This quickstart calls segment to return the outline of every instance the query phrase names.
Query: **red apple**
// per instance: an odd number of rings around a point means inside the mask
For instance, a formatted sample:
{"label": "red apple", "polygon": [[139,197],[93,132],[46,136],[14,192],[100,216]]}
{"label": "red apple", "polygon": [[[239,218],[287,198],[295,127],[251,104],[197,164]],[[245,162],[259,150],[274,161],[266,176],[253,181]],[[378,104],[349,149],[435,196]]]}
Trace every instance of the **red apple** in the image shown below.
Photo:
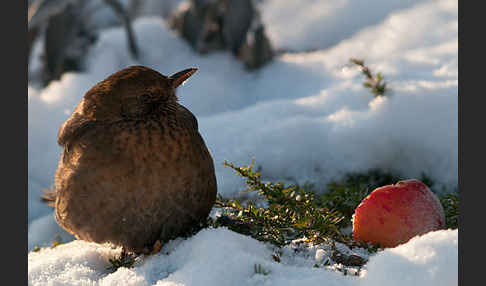
{"label": "red apple", "polygon": [[365,198],[355,210],[353,217],[353,238],[357,240],[374,244],[378,244],[382,247],[393,247],[406,242],[413,237],[431,231],[445,228],[445,218],[444,211],[440,202],[436,195],[423,183],[415,179],[400,181],[393,185],[387,185],[376,189],[369,195]]}

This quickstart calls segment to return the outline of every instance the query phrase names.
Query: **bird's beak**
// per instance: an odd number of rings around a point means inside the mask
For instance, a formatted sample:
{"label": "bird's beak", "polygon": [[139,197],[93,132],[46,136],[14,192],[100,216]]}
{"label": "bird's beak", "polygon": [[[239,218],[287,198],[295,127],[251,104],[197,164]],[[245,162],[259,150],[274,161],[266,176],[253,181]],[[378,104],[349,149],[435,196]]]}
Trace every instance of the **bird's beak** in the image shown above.
{"label": "bird's beak", "polygon": [[196,68],[191,68],[180,71],[174,74],[169,77],[169,80],[171,84],[174,89],[178,87],[180,85],[185,81],[193,74],[199,69]]}

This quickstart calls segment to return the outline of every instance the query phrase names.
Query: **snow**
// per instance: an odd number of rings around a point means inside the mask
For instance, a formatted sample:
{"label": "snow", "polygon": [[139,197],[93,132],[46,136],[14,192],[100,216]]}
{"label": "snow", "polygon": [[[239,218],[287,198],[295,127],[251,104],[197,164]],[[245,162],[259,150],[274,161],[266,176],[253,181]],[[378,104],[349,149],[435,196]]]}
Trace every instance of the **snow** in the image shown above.
{"label": "snow", "polygon": [[377,0],[360,1],[338,0],[319,1],[311,0],[287,0],[284,6],[279,0],[266,0],[261,4],[264,10],[263,21],[273,45],[283,50],[307,50],[327,48],[351,36],[364,27],[377,24],[395,10],[406,8],[423,1],[413,0],[391,0],[387,1]]}
{"label": "snow", "polygon": [[[73,239],[54,222],[51,208],[39,202],[40,190],[52,187],[61,149],[56,142],[58,129],[90,87],[112,73],[130,65],[143,64],[168,75],[189,67],[200,69],[177,92],[180,102],[197,116],[201,133],[214,158],[219,194],[235,198],[244,187],[243,180],[221,164],[226,160],[237,165],[248,165],[254,157],[261,168],[265,179],[300,183],[313,182],[318,188],[350,171],[364,171],[375,168],[402,173],[403,179],[416,178],[425,173],[439,184],[453,189],[458,184],[458,14],[457,1],[445,0],[415,1],[368,1],[364,4],[345,0],[321,1],[289,1],[265,0],[260,5],[264,22],[275,49],[297,51],[279,54],[272,63],[251,74],[227,51],[200,56],[167,27],[162,18],[142,17],[133,22],[142,57],[137,61],[130,58],[123,27],[112,27],[101,30],[98,41],[88,53],[85,72],[63,74],[62,78],[41,89],[35,82],[29,82],[28,95],[28,249],[50,245],[53,240],[69,241]],[[305,285],[326,282],[332,285],[351,285],[385,281],[392,285],[448,285],[457,280],[457,231],[443,231],[421,237],[395,249],[386,250],[371,258],[364,277],[345,276],[328,269],[313,269],[317,249],[309,258],[312,262],[299,264],[299,258],[288,264],[274,262],[266,245],[226,230],[203,230],[191,239],[174,241],[169,256],[159,255],[148,258],[134,269],[121,269],[109,275],[104,269],[115,250],[105,246],[76,241],[53,248],[29,253],[29,280],[32,285],[58,284],[81,285],[118,285],[119,280],[128,285],[196,285],[200,284],[249,285]],[[364,78],[358,69],[348,64],[351,57],[364,59],[373,72],[383,72],[391,92],[389,97],[376,98],[362,86]],[[41,42],[36,42],[29,71],[31,75],[39,74]],[[253,267],[255,263],[272,272],[268,275],[254,275]],[[414,280],[405,284],[408,273]]]}
{"label": "snow", "polygon": [[[160,253],[136,261],[133,268],[120,268],[111,274],[107,269],[110,265],[109,258],[119,254],[120,250],[109,245],[100,245],[77,240],[51,248],[44,248],[37,252],[30,252],[28,256],[28,272],[30,285],[121,285],[201,285],[314,285],[318,284],[352,286],[383,285],[401,286],[410,285],[457,285],[458,235],[457,230],[444,230],[433,232],[414,238],[407,243],[391,249],[386,249],[371,257],[359,276],[345,275],[328,269],[311,267],[305,264],[288,264],[285,260],[299,259],[313,265],[314,257],[299,257],[298,252],[291,257],[283,256],[280,263],[273,261],[271,246],[223,228],[217,229],[205,229],[187,240],[179,239],[173,240],[163,247]],[[260,265],[267,275],[254,273],[254,265]]]}
{"label": "snow", "polygon": [[367,265],[367,270],[363,277],[363,286],[376,285],[458,285],[458,234],[457,230],[445,230],[430,233],[422,236],[413,238],[407,243],[391,249],[388,249],[371,258]]}

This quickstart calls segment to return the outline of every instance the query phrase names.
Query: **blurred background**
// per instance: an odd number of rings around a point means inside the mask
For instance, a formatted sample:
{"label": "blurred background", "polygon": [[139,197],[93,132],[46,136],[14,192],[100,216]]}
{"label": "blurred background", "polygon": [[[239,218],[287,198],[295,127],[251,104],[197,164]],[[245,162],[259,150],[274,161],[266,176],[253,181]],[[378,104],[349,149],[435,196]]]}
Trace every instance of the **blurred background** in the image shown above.
{"label": "blurred background", "polygon": [[325,192],[327,184],[350,173],[378,170],[395,174],[403,179],[428,177],[441,192],[457,192],[458,154],[457,110],[458,88],[458,16],[457,1],[443,0],[287,0],[29,0],[28,21],[29,61],[28,74],[28,195],[29,249],[59,239],[66,241],[73,238],[55,224],[51,209],[40,202],[41,189],[52,187],[61,149],[56,142],[58,130],[90,87],[115,72],[130,65],[146,65],[167,76],[190,66],[200,69],[177,92],[180,102],[195,114],[199,122],[199,130],[214,158],[219,194],[227,198],[239,197],[245,183],[229,169],[223,166],[224,161],[246,166],[254,158],[265,179],[300,184],[312,183],[318,192]]}

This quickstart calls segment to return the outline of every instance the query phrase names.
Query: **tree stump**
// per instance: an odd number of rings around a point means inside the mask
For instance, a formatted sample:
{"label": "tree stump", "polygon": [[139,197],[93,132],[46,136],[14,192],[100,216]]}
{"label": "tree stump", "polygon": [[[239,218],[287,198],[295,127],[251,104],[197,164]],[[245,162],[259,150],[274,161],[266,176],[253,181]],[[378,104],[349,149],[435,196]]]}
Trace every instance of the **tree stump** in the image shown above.
{"label": "tree stump", "polygon": [[244,62],[246,68],[251,69],[255,69],[260,67],[271,60],[273,56],[273,51],[269,40],[266,34],[257,9],[255,7],[252,0],[191,0],[189,5],[173,13],[169,18],[169,24],[173,29],[177,30],[184,39],[199,53],[204,54],[219,50],[229,50],[239,59]]}

